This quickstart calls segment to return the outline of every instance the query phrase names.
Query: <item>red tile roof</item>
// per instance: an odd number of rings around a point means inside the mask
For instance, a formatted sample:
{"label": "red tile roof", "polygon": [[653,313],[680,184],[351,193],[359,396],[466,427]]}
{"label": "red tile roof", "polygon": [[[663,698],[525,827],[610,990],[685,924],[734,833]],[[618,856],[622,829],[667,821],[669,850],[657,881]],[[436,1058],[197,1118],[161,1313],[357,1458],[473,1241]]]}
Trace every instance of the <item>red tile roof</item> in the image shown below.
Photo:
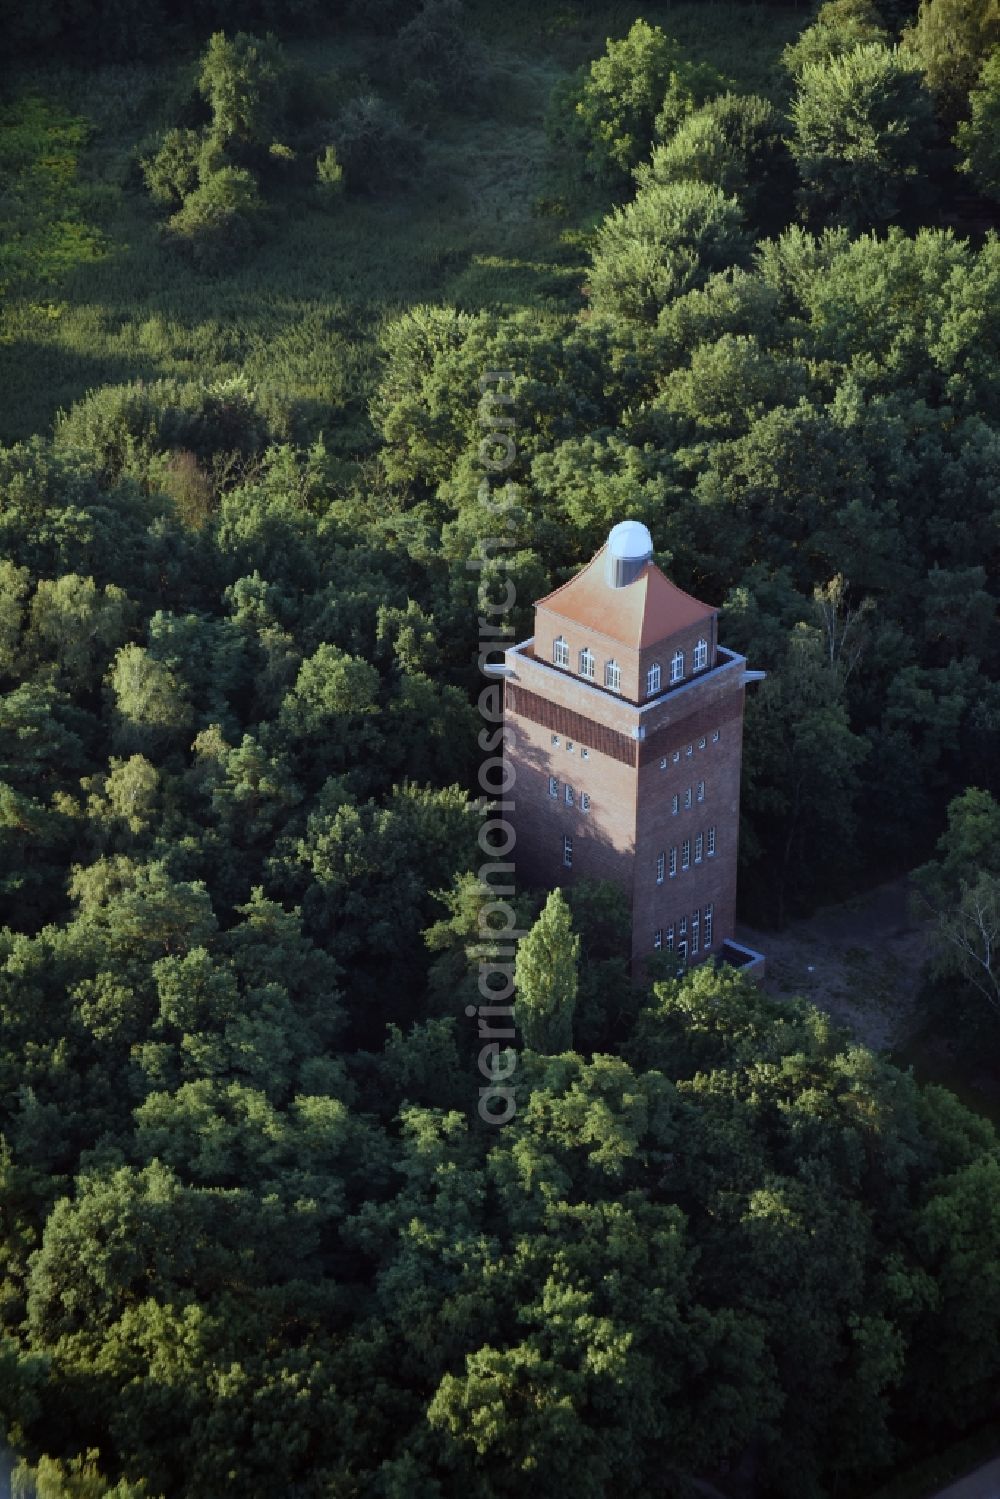
{"label": "red tile roof", "polygon": [[568,582],[536,602],[536,606],[634,649],[651,646],[700,621],[709,619],[718,611],[696,599],[673,584],[653,562],[646,563],[634,581],[621,588],[614,588],[606,582],[605,562],[606,547],[602,547],[592,560]]}

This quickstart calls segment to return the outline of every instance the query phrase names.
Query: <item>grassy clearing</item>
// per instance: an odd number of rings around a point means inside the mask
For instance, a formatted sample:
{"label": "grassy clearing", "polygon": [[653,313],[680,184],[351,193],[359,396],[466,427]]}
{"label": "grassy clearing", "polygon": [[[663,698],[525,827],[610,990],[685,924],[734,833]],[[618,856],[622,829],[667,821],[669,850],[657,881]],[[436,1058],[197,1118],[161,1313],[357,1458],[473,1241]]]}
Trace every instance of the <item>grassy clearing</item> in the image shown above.
{"label": "grassy clearing", "polygon": [[[6,114],[10,156],[43,127],[60,141],[59,191],[35,188],[45,151],[36,152],[20,194],[30,206],[30,234],[21,241],[0,328],[0,441],[9,442],[49,428],[56,412],[96,385],[137,379],[244,372],[298,402],[309,434],[321,428],[344,453],[365,448],[365,410],[374,370],[374,338],[381,321],[418,302],[440,301],[468,309],[579,305],[586,234],[607,205],[554,176],[543,129],[548,96],[557,79],[602,50],[607,35],[624,33],[639,12],[630,6],[586,4],[543,16],[526,4],[500,8],[482,3],[476,15],[489,55],[493,79],[476,112],[427,120],[427,165],[413,189],[385,201],[343,200],[333,212],[299,199],[278,205],[269,239],[250,260],[221,277],[201,277],[161,242],[160,218],[137,180],[135,158],[152,131],[173,118],[192,59],[156,68],[118,66],[79,72],[63,67],[14,78]],[[803,25],[807,12],[724,2],[641,8],[744,88],[777,88],[780,47]],[[288,49],[338,95],[359,88],[379,72],[378,43],[350,36],[292,45]]]}
{"label": "grassy clearing", "polygon": [[100,196],[92,187],[88,192],[79,179],[79,159],[91,129],[86,121],[67,112],[57,101],[28,93],[15,103],[0,107],[0,294],[7,298],[26,290],[42,296],[78,265],[96,262],[106,253],[106,243],[98,225],[91,219],[100,209]]}

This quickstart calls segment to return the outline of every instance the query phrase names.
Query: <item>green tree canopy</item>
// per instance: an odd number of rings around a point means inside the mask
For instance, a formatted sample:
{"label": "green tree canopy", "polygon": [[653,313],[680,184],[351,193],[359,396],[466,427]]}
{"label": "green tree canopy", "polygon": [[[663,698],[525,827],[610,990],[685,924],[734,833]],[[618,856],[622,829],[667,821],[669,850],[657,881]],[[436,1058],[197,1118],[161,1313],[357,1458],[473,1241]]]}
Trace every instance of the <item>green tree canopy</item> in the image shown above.
{"label": "green tree canopy", "polygon": [[747,248],[740,205],[713,185],[686,180],[667,183],[652,182],[640,191],[634,202],[612,212],[598,231],[589,281],[590,300],[596,311],[652,323],[671,299],[703,283],[712,272],[744,260]]}
{"label": "green tree canopy", "polygon": [[865,43],[842,55],[808,63],[802,68],[791,113],[794,131],[790,146],[802,180],[802,203],[809,214],[827,223],[840,223],[855,231],[883,225],[910,211],[925,185],[923,178],[933,130],[932,108],[916,66],[901,52],[878,43]]}

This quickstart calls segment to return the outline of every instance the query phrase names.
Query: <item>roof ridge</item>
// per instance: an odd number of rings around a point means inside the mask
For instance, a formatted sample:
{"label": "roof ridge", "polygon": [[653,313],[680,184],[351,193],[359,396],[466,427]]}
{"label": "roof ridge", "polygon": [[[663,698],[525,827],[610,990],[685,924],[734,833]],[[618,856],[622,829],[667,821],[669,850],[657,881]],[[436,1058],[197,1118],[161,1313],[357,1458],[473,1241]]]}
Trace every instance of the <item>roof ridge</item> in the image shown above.
{"label": "roof ridge", "polygon": [[607,549],[606,541],[593,556],[590,560],[577,569],[563,584],[559,585],[541,598],[534,601],[536,607],[543,605],[570,586],[592,567]]}

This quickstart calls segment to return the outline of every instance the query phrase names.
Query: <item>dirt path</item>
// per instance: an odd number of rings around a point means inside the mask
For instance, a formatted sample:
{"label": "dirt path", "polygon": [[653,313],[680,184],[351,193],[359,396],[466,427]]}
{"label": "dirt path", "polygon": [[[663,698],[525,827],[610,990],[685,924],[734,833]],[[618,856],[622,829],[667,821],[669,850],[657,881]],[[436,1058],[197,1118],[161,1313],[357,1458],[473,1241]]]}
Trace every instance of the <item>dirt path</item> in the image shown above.
{"label": "dirt path", "polygon": [[894,1049],[905,1042],[916,1026],[915,1008],[921,970],[926,958],[927,932],[908,914],[908,881],[904,878],[879,887],[838,906],[824,908],[806,920],[794,923],[778,934],[740,926],[736,939],[766,954],[767,965],[764,989],[778,998],[798,993],[826,1011],[874,1050]]}
{"label": "dirt path", "polygon": [[956,1483],[940,1491],[933,1499],[1000,1499],[1000,1458],[997,1458]]}

